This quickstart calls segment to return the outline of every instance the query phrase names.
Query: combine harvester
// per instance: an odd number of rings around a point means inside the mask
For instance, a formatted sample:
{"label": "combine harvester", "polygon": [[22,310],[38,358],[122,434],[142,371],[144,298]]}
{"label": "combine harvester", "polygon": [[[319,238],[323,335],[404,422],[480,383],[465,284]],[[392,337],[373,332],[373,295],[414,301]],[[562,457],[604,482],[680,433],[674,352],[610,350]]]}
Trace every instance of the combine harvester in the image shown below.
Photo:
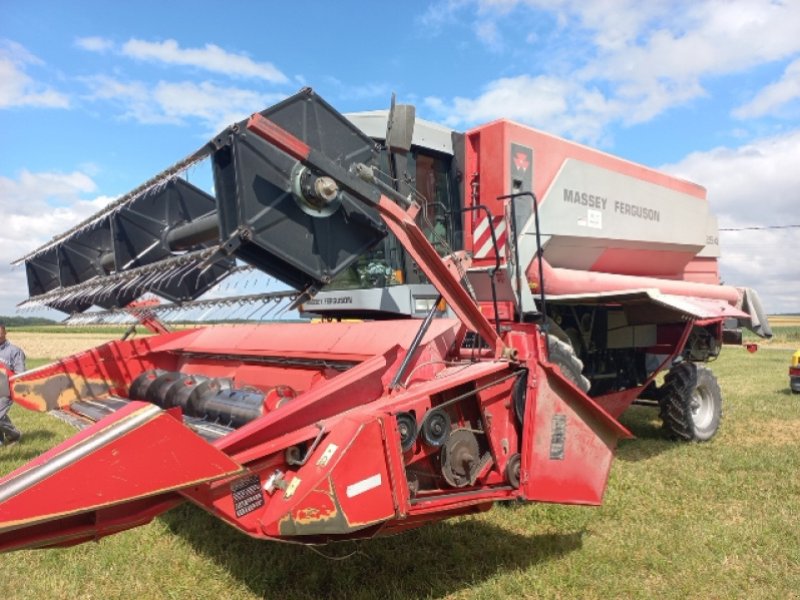
{"label": "combine harvester", "polygon": [[[31,298],[26,303],[94,317],[119,309],[133,312],[157,335],[109,343],[9,378],[13,400],[28,409],[57,413],[82,428],[78,434],[0,480],[0,549],[68,546],[137,527],[187,499],[253,537],[313,544],[396,533],[445,518],[486,510],[496,501],[518,500],[597,505],[601,502],[617,440],[631,436],[616,418],[641,395],[656,399],[669,432],[684,439],[707,440],[717,428],[721,407],[719,387],[703,362],[719,354],[726,323],[770,335],[754,292],[718,285],[716,229],[700,187],[505,120],[460,134],[414,118],[413,106],[343,117],[308,88],[283,102],[227,129],[194,154],[123,197],[94,217],[24,258]],[[291,297],[292,306],[326,318],[320,323],[241,324],[169,331],[158,314],[221,302],[261,304]],[[231,299],[199,298],[226,276],[250,267],[275,277],[296,290]],[[204,158],[212,163],[215,198],[177,176]],[[148,293],[170,302],[156,307],[140,303]],[[663,386],[654,386],[655,376],[667,369]]]}

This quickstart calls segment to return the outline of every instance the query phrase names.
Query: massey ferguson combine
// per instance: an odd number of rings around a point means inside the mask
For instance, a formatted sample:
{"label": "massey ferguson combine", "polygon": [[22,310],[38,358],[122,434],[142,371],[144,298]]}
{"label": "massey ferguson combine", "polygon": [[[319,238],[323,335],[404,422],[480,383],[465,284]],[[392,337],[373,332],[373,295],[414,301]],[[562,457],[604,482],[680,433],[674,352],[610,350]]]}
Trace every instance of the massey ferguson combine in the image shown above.
{"label": "massey ferguson combine", "polygon": [[[719,353],[723,338],[743,325],[770,335],[754,292],[718,285],[716,228],[701,187],[504,120],[461,134],[415,119],[412,106],[393,106],[389,112],[341,116],[311,90],[306,90],[227,129],[191,156],[124,196],[94,217],[24,258],[31,298],[25,304],[48,306],[76,316],[126,309],[158,333],[109,343],[9,378],[12,398],[27,409],[52,412],[79,426],[80,433],[0,480],[0,550],[73,545],[141,525],[182,502],[191,501],[252,537],[312,544],[396,533],[448,517],[486,510],[496,501],[516,500],[600,504],[617,440],[631,435],[616,418],[640,396],[660,406],[667,432],[686,440],[708,440],[718,427],[722,397],[711,372],[701,364]],[[223,302],[261,306],[278,300],[325,318],[315,323],[238,324],[169,331],[158,315]],[[295,290],[223,299],[206,293],[231,273],[250,268],[275,277]],[[178,176],[202,159],[213,165],[214,197]],[[156,307],[140,300],[160,296]]]}

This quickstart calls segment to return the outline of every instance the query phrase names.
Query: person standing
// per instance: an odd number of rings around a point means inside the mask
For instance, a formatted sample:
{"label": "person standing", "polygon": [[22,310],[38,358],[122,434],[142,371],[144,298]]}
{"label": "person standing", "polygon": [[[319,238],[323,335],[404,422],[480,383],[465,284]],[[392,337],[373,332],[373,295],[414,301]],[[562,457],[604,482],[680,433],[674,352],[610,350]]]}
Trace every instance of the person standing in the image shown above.
{"label": "person standing", "polygon": [[[4,365],[6,369],[13,373],[19,373],[25,371],[25,354],[20,348],[10,342],[6,338],[6,328],[4,323],[0,322],[0,364]],[[18,442],[21,438],[21,432],[15,427],[8,414],[12,404],[11,400],[6,389],[0,389],[0,446],[4,443],[8,444]]]}

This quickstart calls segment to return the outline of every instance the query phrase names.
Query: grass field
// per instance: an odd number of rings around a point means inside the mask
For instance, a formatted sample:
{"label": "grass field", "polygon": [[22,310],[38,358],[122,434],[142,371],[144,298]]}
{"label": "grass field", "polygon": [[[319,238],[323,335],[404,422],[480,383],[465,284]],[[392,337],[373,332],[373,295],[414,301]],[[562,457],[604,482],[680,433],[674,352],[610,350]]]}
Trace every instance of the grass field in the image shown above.
{"label": "grass field", "polygon": [[[787,344],[790,346],[800,347],[800,315],[781,315],[769,317],[769,322],[773,330],[774,336],[772,340],[766,342],[766,346],[771,347],[783,346]],[[749,331],[745,330],[744,335],[745,341],[752,342],[750,341],[760,342],[761,340]]]}
{"label": "grass field", "polygon": [[[331,545],[313,551],[309,548],[250,540],[193,506],[184,505],[147,526],[90,544],[63,550],[17,552],[0,556],[0,597],[10,598],[399,598],[800,598],[800,397],[789,392],[787,368],[793,348],[790,335],[773,345],[765,344],[753,355],[740,348],[726,348],[713,366],[725,395],[725,413],[721,432],[711,443],[684,445],[663,439],[654,410],[635,407],[622,418],[638,439],[621,442],[603,506],[595,508],[548,505],[499,506],[484,515],[453,520],[388,539]],[[27,413],[15,406],[11,415],[26,433],[22,444],[0,450],[0,473],[5,473],[75,432],[47,415]],[[30,367],[42,363],[47,355],[33,355]],[[43,348],[56,348],[53,333]]]}

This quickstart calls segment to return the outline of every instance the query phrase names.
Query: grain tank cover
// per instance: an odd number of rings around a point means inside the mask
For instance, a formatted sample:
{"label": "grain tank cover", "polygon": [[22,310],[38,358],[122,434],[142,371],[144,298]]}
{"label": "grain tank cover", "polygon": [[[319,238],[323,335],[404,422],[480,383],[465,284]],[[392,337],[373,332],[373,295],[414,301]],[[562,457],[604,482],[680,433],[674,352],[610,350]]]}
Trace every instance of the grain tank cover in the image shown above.
{"label": "grain tank cover", "polygon": [[680,276],[688,263],[705,249],[709,228],[714,224],[703,194],[687,184],[681,188],[677,180],[667,181],[671,186],[649,178],[650,173],[642,167],[637,174],[625,172],[626,164],[598,154],[596,163],[570,157],[565,160],[544,195],[540,209],[546,257],[552,264],[566,268],[616,273],[667,277]]}

